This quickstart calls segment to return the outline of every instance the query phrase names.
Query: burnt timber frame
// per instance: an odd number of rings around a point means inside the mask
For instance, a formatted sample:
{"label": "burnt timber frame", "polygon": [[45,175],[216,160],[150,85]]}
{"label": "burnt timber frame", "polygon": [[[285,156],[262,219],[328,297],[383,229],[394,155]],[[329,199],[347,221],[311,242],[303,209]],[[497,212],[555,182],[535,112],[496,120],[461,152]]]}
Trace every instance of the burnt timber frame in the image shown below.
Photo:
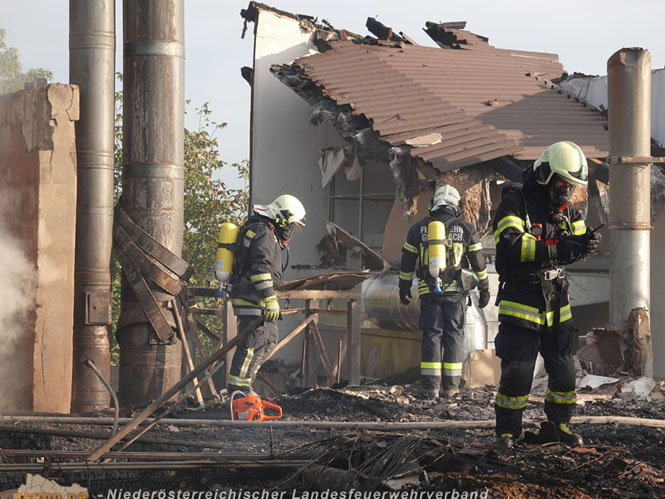
{"label": "burnt timber frame", "polygon": [[[345,357],[347,361],[346,377],[352,385],[360,385],[361,365],[361,333],[362,311],[359,291],[323,290],[292,290],[282,291],[276,290],[277,298],[288,300],[305,300],[305,308],[282,308],[282,315],[304,314],[304,319],[292,330],[281,339],[266,360],[270,358],[303,331],[306,331],[304,365],[302,376],[303,386],[310,386],[314,385],[314,356],[319,354],[329,385],[333,385],[338,374],[337,367]],[[196,303],[196,297],[216,297],[217,288],[188,288],[186,292],[185,322],[188,337],[196,335],[197,315],[214,315],[223,321],[223,331],[218,347],[219,349],[237,335],[237,321],[227,300],[217,300],[218,308],[199,308]],[[331,363],[318,326],[318,321],[321,314],[336,315],[345,315],[347,319],[347,332],[340,352],[342,357]],[[346,310],[328,309],[319,305],[319,300],[334,300],[347,301]],[[225,363],[227,380],[233,352],[229,350]]]}

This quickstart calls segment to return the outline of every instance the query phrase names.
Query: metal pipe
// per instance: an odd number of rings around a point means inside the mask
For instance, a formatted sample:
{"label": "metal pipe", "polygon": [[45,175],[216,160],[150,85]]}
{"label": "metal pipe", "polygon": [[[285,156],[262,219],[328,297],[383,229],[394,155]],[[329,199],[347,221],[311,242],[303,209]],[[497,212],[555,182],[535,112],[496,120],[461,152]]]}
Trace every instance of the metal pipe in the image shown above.
{"label": "metal pipe", "polygon": [[650,135],[651,64],[649,51],[639,48],[624,48],[612,55],[607,64],[608,69],[610,184],[610,323],[622,329],[631,310],[638,307],[650,309],[650,163],[631,161],[631,158],[647,158],[651,157],[650,144]]}
{"label": "metal pipe", "polygon": [[361,167],[361,172],[359,182],[358,208],[358,239],[362,242],[363,234],[363,228],[364,206],[364,188],[365,166]]}
{"label": "metal pipe", "polygon": [[[80,87],[80,118],[76,125],[77,175],[77,200],[73,359],[85,357],[94,361],[105,378],[110,378],[110,348],[107,329],[111,321],[111,286],[110,267],[113,219],[114,149],[115,7],[114,0],[106,2],[92,2],[85,0],[70,0],[69,8],[70,37],[69,42],[70,64],[69,72],[70,82]],[[72,397],[72,410],[76,412],[92,412],[109,407],[109,394],[99,379],[80,362],[73,362]]]}
{"label": "metal pipe", "polygon": [[91,369],[104,385],[108,392],[109,392],[113,402],[114,410],[114,421],[112,431],[112,435],[116,435],[118,427],[119,411],[119,405],[117,397],[110,384],[106,380],[98,369],[90,359],[82,358],[81,360],[85,365]]}
{"label": "metal pipe", "polygon": [[[261,421],[251,421],[208,419],[173,419],[161,419],[160,424],[167,424],[176,426],[193,427],[209,426],[227,428],[258,429],[277,428],[291,428],[298,427],[318,429],[378,430],[393,430],[397,431],[412,430],[478,429],[487,428],[493,428],[496,424],[494,419],[488,420],[456,420],[405,422],[324,421],[281,420]],[[581,416],[570,419],[572,424],[620,424],[658,428],[665,428],[665,419],[655,419],[619,416]],[[0,422],[27,422],[108,425],[112,424],[112,418],[52,417],[24,416],[20,417],[10,416],[0,416]],[[537,424],[540,420],[534,419],[525,419],[525,424]],[[120,424],[131,423],[132,418],[120,418]],[[152,421],[149,417],[146,421]]]}
{"label": "metal pipe", "polygon": [[[176,255],[181,255],[183,241],[184,183],[184,0],[124,0],[123,7],[124,30],[123,133],[123,154],[124,160],[122,205],[131,218],[142,228]],[[155,344],[156,335],[141,312],[134,295],[123,281],[121,314],[117,335],[120,348],[119,391],[120,401],[122,405],[144,404],[159,397],[180,379],[182,344]],[[170,317],[166,304],[174,297],[153,288],[153,293]]]}

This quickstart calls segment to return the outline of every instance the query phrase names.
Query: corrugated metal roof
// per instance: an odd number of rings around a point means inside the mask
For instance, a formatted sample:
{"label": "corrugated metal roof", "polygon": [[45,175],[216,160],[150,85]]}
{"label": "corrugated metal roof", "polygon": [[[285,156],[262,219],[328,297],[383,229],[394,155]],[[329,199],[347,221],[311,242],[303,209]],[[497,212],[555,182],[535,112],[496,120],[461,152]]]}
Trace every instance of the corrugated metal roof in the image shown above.
{"label": "corrugated metal roof", "polygon": [[414,138],[436,133],[442,135],[439,143],[410,149],[412,155],[423,159],[443,172],[507,155],[522,159],[536,159],[547,145],[560,140],[572,140],[579,144],[589,157],[605,157],[608,153],[608,135],[604,127],[606,120],[602,115],[560,91],[550,80],[563,74],[563,68],[555,54],[496,49],[474,34],[458,29],[452,31],[458,40],[467,40],[469,48],[460,50],[410,45],[399,46],[384,44],[372,45],[341,41],[331,43],[332,51],[300,58],[295,62],[311,80],[339,105],[348,104],[356,114],[364,114],[382,139],[397,147]]}

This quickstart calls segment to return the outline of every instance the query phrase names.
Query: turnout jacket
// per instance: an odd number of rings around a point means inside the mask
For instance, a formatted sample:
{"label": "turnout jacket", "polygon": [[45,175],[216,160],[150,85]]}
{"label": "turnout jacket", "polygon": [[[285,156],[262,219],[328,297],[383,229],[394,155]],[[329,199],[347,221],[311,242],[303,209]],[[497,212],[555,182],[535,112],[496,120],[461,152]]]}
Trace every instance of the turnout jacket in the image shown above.
{"label": "turnout jacket", "polygon": [[479,289],[486,289],[489,285],[486,267],[482,251],[479,234],[473,225],[454,216],[450,213],[443,211],[426,217],[412,226],[409,230],[403,247],[399,279],[400,287],[411,287],[417,263],[418,291],[420,296],[434,294],[434,279],[430,277],[427,265],[429,257],[427,244],[428,224],[432,221],[442,221],[446,227],[446,237],[452,239],[452,248],[446,248],[447,262],[452,262],[452,266],[442,277],[442,292],[450,298],[462,298],[463,290],[459,281],[461,268],[470,266],[479,280]]}
{"label": "turnout jacket", "polygon": [[262,315],[261,300],[275,295],[274,287],[282,281],[282,248],[274,233],[274,226],[267,218],[256,215],[252,215],[239,231],[236,244],[235,263],[230,282],[230,295],[235,315]]}
{"label": "turnout jacket", "polygon": [[572,320],[568,294],[568,284],[563,267],[557,263],[556,245],[561,237],[567,235],[583,235],[587,233],[587,227],[579,212],[567,202],[556,213],[551,207],[545,189],[527,175],[525,185],[511,184],[505,187],[493,224],[496,253],[496,266],[500,279],[499,306],[499,320],[537,331],[542,331]]}

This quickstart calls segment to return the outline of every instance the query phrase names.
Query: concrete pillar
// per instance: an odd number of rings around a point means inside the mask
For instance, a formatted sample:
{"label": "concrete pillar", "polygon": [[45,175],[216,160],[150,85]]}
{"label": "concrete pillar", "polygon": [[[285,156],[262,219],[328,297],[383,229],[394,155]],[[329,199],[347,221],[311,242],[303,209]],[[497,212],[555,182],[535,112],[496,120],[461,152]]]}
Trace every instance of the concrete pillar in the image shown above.
{"label": "concrete pillar", "polygon": [[610,167],[610,244],[611,259],[610,322],[617,327],[622,327],[630,311],[637,306],[649,309],[649,283],[650,265],[649,261],[650,213],[650,167],[644,161],[633,162],[630,158],[650,158],[650,53],[642,49],[622,49],[614,54],[608,61],[610,158],[613,163]]}
{"label": "concrete pillar", "polygon": [[639,48],[624,48],[612,55],[608,61],[608,79],[610,166],[610,324],[622,329],[631,310],[640,307],[650,310],[650,217],[651,213],[650,198],[650,133],[651,65],[649,51]]}

